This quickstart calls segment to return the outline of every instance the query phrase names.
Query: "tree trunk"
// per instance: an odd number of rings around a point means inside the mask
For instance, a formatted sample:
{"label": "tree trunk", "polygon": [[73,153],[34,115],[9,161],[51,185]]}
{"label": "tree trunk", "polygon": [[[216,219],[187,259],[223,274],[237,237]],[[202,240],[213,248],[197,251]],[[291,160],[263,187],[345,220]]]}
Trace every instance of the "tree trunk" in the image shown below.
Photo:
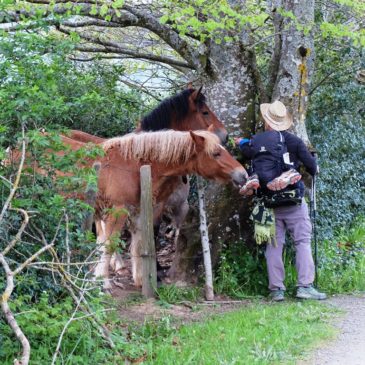
{"label": "tree trunk", "polygon": [[[252,67],[252,54],[245,51],[242,42],[231,44],[212,45],[210,49],[209,61],[206,66],[206,72],[201,76],[204,92],[208,99],[208,104],[211,108],[224,123],[230,135],[243,135],[250,136],[253,132],[256,124],[254,103],[256,92]],[[223,186],[213,183],[209,183],[205,194],[209,232],[211,243],[211,253],[213,266],[217,264],[223,244],[232,244],[239,240],[252,241],[249,225],[247,202],[239,195],[237,190],[230,186]],[[190,209],[186,224],[181,231],[177,244],[175,257],[168,276],[174,281],[183,282],[195,282],[194,276],[202,273],[200,235],[195,233],[195,229],[199,232],[199,223],[198,209]]]}
{"label": "tree trunk", "polygon": [[[257,96],[261,97],[261,102],[265,102],[266,94],[270,100],[281,99],[293,114],[295,123],[293,132],[307,143],[309,142],[305,124],[305,118],[308,100],[307,94],[313,67],[313,33],[300,31],[290,18],[284,18],[275,11],[273,17],[275,30],[281,33],[275,39],[273,57],[270,67],[269,83],[265,96],[261,91],[254,62],[254,55],[245,49],[243,42],[245,35],[241,36],[242,42],[230,44],[212,45],[209,52],[205,71],[201,76],[209,104],[213,110],[224,123],[230,134],[250,136],[255,132],[256,123],[255,102]],[[241,240],[246,244],[253,245],[252,227],[249,218],[250,212],[249,207],[250,201],[244,200],[231,186],[223,187],[213,184],[209,184],[206,191],[206,201],[209,231],[209,236],[211,240],[212,260],[213,265],[217,264],[222,246],[234,244]],[[191,274],[201,273],[202,264],[197,266],[200,247],[199,243],[200,237],[192,233],[192,229],[198,229],[198,224],[188,230],[182,229],[173,266],[174,274],[171,279],[182,281],[192,279]],[[300,2],[296,0],[276,0],[271,2],[273,7],[282,7],[296,16],[299,24],[308,26],[314,19],[314,1]],[[191,210],[189,214],[191,221],[197,221],[197,211]],[[193,257],[196,259],[186,260],[186,257]]]}
{"label": "tree trunk", "polygon": [[[313,70],[314,56],[314,43],[312,31],[307,33],[302,30],[289,18],[279,19],[282,33],[280,40],[280,58],[276,80],[273,90],[272,100],[280,100],[289,108],[293,115],[294,119],[294,133],[297,135],[308,145],[309,141],[305,123],[306,114],[308,102],[308,91]],[[314,22],[314,0],[299,2],[296,0],[283,0],[281,5],[286,11],[290,11],[295,15],[299,26],[307,27]]]}

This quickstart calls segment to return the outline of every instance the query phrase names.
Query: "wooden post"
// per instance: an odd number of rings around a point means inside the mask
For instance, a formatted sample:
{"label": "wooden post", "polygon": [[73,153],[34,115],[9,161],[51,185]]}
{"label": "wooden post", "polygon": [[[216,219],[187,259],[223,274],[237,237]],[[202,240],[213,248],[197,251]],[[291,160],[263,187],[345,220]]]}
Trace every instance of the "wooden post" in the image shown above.
{"label": "wooden post", "polygon": [[157,280],[156,257],[154,237],[153,226],[152,190],[151,173],[151,169],[150,165],[144,165],[140,168],[141,186],[141,214],[142,242],[140,254],[142,258],[142,294],[148,298],[151,298],[155,296],[155,289],[157,286]]}

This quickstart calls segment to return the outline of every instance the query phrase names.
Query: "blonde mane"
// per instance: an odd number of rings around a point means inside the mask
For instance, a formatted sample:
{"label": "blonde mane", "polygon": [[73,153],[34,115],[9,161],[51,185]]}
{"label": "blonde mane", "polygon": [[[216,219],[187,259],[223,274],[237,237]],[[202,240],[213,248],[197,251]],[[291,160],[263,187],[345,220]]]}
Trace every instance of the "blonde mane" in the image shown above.
{"label": "blonde mane", "polygon": [[[111,147],[118,147],[122,158],[129,160],[133,159],[138,160],[154,161],[164,163],[184,163],[190,158],[195,151],[195,144],[189,132],[184,132],[178,131],[169,130],[165,131],[150,132],[136,133],[131,133],[124,136],[110,139],[102,144],[106,153]],[[193,133],[204,138],[204,150],[208,155],[212,155],[219,145],[219,138],[211,132],[199,130]]]}

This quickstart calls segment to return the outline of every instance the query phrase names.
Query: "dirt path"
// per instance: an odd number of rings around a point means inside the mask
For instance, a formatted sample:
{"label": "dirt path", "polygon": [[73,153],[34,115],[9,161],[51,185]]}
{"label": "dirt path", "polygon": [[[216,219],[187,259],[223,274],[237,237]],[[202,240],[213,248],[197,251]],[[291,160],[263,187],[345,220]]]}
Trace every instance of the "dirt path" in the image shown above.
{"label": "dirt path", "polygon": [[335,325],[339,332],[337,338],[324,346],[316,350],[310,360],[298,362],[301,365],[365,365],[365,294],[357,296],[339,296],[331,298],[326,302],[331,305],[345,312],[344,316],[342,316],[336,321]]}

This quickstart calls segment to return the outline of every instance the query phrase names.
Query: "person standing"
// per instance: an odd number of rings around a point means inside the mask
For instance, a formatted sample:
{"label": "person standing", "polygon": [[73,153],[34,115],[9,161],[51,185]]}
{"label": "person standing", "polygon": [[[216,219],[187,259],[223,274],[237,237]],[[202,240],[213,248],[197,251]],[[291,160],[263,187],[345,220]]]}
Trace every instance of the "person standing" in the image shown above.
{"label": "person standing", "polygon": [[258,148],[255,144],[258,140],[262,145],[259,150],[266,150],[265,146],[275,146],[274,138],[284,138],[287,151],[282,157],[284,165],[291,167],[267,184],[260,186],[260,172],[252,171],[255,173],[241,190],[241,194],[247,196],[252,195],[254,191],[263,199],[265,206],[273,209],[275,225],[275,237],[267,245],[265,254],[267,263],[270,295],[273,301],[283,301],[286,289],[284,284],[285,274],[283,259],[283,252],[286,230],[290,233],[294,241],[296,256],[296,268],[298,276],[296,297],[302,299],[312,299],[321,300],[326,299],[326,294],[319,292],[313,285],[315,274],[315,270],[311,247],[311,234],[312,228],[307,204],[304,199],[304,183],[300,180],[299,167],[302,163],[306,169],[313,177],[318,171],[317,163],[301,139],[288,131],[293,123],[293,119],[282,102],[277,101],[260,105],[260,111],[265,124],[265,131],[275,131],[279,133],[259,133],[250,140],[236,137],[235,142],[243,153],[244,157],[251,160],[254,168]]}

